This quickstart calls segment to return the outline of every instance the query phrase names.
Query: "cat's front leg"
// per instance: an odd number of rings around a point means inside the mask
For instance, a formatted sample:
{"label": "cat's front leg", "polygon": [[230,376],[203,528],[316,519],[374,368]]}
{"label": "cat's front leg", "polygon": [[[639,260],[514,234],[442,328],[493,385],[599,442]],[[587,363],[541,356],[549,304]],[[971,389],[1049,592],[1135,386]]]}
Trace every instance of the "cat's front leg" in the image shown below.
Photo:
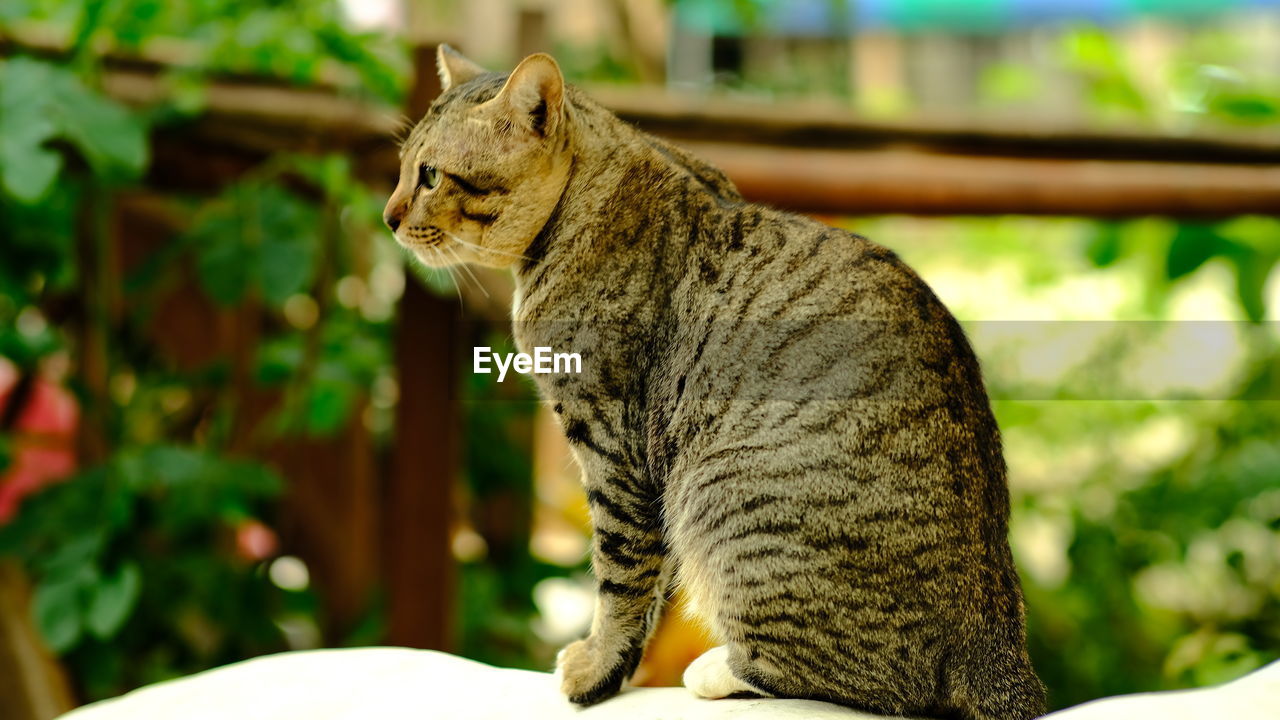
{"label": "cat's front leg", "polygon": [[592,481],[588,472],[587,490],[593,529],[592,563],[597,585],[596,609],[589,637],[566,646],[557,657],[557,671],[564,694],[575,704],[592,704],[615,694],[636,669],[662,609],[669,580],[669,573],[657,504],[622,474],[615,474],[602,481]]}

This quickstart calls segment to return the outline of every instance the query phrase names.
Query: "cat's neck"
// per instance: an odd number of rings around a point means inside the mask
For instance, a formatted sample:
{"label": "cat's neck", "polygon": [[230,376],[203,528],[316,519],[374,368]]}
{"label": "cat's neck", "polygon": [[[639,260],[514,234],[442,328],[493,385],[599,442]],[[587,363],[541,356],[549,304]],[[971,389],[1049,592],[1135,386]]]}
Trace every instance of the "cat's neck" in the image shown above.
{"label": "cat's neck", "polygon": [[697,207],[736,205],[743,201],[730,181],[716,169],[668,142],[637,130],[581,94],[571,92],[567,128],[572,164],[566,186],[553,213],[525,252],[526,260],[514,269],[518,288],[549,269],[548,264],[571,271],[589,271],[592,264],[612,257],[616,262],[619,252],[682,252],[679,243],[637,247],[630,243],[641,231],[663,224],[686,230],[689,223],[696,222]]}

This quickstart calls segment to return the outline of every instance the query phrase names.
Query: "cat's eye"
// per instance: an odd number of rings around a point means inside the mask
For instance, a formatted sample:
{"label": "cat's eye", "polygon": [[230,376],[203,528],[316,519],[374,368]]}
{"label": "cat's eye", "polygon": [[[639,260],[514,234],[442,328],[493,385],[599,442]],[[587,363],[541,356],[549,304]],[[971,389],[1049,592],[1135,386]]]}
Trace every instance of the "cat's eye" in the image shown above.
{"label": "cat's eye", "polygon": [[421,165],[419,169],[419,174],[418,181],[419,187],[431,190],[438,186],[443,175],[439,169],[435,167],[427,165]]}

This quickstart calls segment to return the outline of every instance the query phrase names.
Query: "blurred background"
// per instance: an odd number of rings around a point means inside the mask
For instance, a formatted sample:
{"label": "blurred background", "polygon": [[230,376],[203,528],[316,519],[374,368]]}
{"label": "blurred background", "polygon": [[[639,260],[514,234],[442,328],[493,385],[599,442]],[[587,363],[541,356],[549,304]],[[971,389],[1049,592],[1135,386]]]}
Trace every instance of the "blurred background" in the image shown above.
{"label": "blurred background", "polygon": [[[285,649],[384,644],[440,649],[504,666],[549,669],[557,647],[585,632],[592,607],[585,500],[560,433],[526,381],[470,373],[471,346],[508,347],[509,277],[480,269],[435,274],[410,265],[378,219],[397,174],[396,138],[438,92],[433,51],[441,40],[502,71],[531,51],[553,51],[568,76],[632,123],[675,140],[724,168],[751,199],[818,216],[886,244],[915,266],[966,326],[982,359],[1011,464],[1012,540],[1027,594],[1032,655],[1056,708],[1111,694],[1223,682],[1280,657],[1280,78],[1280,0],[567,0],[303,0],[6,0],[0,7],[0,717],[23,720],[240,659]],[[669,613],[636,681],[673,685],[709,640],[677,613]]]}

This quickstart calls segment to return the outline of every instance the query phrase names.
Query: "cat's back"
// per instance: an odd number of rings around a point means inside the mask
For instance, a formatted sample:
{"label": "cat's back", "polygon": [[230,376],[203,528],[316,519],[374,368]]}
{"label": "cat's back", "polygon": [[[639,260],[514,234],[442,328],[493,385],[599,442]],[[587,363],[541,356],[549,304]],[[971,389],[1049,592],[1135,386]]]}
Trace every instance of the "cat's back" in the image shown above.
{"label": "cat's back", "polygon": [[957,322],[920,276],[888,248],[847,230],[830,227],[811,218],[742,202],[713,212],[698,233],[672,305],[683,340],[675,349],[693,352],[683,359],[694,365],[707,362],[727,375],[747,380],[736,387],[750,401],[814,398],[843,401],[875,399],[903,410],[942,402],[944,393],[961,402],[987,406],[976,359]]}
{"label": "cat's back", "polygon": [[922,279],[890,249],[851,231],[827,225],[813,218],[754,204],[744,203],[723,210],[713,232],[721,237],[710,248],[721,253],[725,268],[732,274],[733,288],[753,300],[749,307],[753,313],[780,312],[796,315],[816,312],[885,318],[897,315],[909,305],[927,316],[943,309]]}

